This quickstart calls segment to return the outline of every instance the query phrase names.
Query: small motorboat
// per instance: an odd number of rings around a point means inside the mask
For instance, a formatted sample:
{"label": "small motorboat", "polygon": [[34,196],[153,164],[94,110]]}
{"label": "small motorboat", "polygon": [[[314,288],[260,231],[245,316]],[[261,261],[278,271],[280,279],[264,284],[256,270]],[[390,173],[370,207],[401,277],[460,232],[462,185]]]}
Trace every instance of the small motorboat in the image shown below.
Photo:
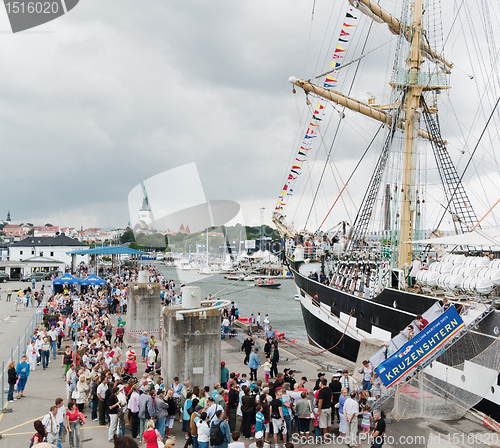
{"label": "small motorboat", "polygon": [[255,286],[262,287],[264,287],[272,289],[276,289],[280,287],[281,285],[280,283],[276,283],[275,280],[271,279],[265,279],[261,280],[258,280],[255,284]]}

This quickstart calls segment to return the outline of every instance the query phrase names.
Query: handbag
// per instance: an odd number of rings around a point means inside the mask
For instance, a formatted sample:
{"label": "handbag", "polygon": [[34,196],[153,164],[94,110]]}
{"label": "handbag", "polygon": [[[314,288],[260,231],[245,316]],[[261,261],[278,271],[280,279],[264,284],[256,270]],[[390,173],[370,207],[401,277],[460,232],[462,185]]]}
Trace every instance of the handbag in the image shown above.
{"label": "handbag", "polygon": [[164,448],[164,443],[160,440],[159,435],[159,431],[157,430],[155,430],[157,437],[157,442],[158,448]]}
{"label": "handbag", "polygon": [[67,428],[64,425],[63,429],[60,439],[62,444],[63,443],[66,441]]}

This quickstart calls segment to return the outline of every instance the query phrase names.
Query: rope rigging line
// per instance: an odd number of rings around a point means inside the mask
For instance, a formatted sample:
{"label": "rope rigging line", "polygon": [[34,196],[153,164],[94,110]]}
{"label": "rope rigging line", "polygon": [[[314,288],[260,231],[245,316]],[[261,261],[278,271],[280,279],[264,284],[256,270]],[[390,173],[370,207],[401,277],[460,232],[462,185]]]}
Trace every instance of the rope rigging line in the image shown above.
{"label": "rope rigging line", "polygon": [[[236,293],[244,291],[250,289],[251,289],[256,286],[255,285],[251,285],[250,287],[245,288],[234,291],[218,296],[219,298],[222,297]],[[214,296],[211,297],[214,298]]]}
{"label": "rope rigging line", "polygon": [[290,344],[295,349],[302,353],[303,355],[310,356],[315,356],[331,350],[338,346],[343,339],[346,333],[349,326],[350,321],[352,317],[352,313],[351,313],[348,320],[343,333],[337,343],[335,344],[331,347],[320,351],[315,353],[308,353],[299,348],[293,343],[289,339],[285,338],[285,339],[289,345]]}
{"label": "rope rigging line", "polygon": [[381,124],[375,135],[373,137],[368,146],[349,177],[343,187],[327,214],[318,228],[319,231],[330,214],[337,202],[340,197],[355,173],[371,146],[375,140],[378,134],[383,127],[385,125]]}
{"label": "rope rigging line", "polygon": [[337,70],[339,70],[359,61],[364,58],[369,54],[381,48],[389,43],[390,43],[397,39],[395,38],[389,40],[375,48],[350,61],[335,68],[327,71],[321,74],[314,77],[314,79],[318,79],[331,73]]}
{"label": "rope rigging line", "polygon": [[459,186],[462,182],[464,176],[475,154],[491,120],[493,117],[498,105],[500,101],[500,97],[498,97],[494,107],[491,112],[489,117],[474,148],[466,165],[460,177],[460,183],[456,185],[452,194],[447,204],[439,222],[436,228],[437,229],[440,225],[450,206],[453,198]]}

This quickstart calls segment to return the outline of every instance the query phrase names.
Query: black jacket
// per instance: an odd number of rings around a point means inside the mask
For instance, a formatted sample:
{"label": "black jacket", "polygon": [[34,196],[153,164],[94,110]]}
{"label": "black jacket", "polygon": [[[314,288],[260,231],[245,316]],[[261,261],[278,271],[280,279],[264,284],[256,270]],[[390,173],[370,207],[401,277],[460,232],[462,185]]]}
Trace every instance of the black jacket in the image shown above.
{"label": "black jacket", "polygon": [[246,354],[250,354],[253,345],[255,345],[255,341],[252,340],[248,338],[246,338],[243,343],[242,346],[241,351],[245,351]]}
{"label": "black jacket", "polygon": [[8,384],[13,385],[15,385],[17,381],[17,374],[15,369],[14,368],[10,368],[9,370],[8,368]]}

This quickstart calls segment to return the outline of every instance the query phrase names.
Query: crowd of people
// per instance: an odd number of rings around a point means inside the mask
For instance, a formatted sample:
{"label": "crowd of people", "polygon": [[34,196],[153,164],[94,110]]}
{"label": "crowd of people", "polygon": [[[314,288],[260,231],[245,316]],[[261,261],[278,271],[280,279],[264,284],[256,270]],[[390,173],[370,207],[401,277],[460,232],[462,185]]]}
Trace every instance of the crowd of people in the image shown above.
{"label": "crowd of people", "polygon": [[[346,371],[334,375],[329,385],[321,372],[313,387],[306,377],[296,379],[294,370],[279,368],[279,342],[267,316],[251,316],[250,326],[263,331],[267,341],[263,349],[265,361],[261,362],[257,345],[251,332],[240,347],[250,374],[230,372],[222,361],[220,382],[213,385],[195,385],[188,379],[175,378],[172,384],[166,384],[156,372],[157,346],[153,335],[142,334],[140,360],[145,364],[143,375],[139,373],[138,356],[132,348],[123,344],[124,331],[119,318],[116,328],[111,324],[111,314],[126,312],[126,299],[128,284],[137,280],[138,272],[127,268],[121,272],[108,272],[106,287],[79,292],[68,287],[48,295],[44,309],[43,325],[34,332],[20,363],[10,362],[8,374],[9,384],[8,401],[22,400],[30,373],[38,368],[59,368],[66,387],[66,396],[56,398],[45,416],[34,423],[35,433],[31,438],[32,446],[46,442],[61,448],[67,437],[70,448],[81,448],[81,430],[87,422],[86,412],[90,412],[90,419],[107,428],[107,439],[118,447],[136,447],[140,441],[149,448],[171,447],[175,445],[173,434],[176,424],[185,434],[184,444],[192,444],[194,448],[243,448],[247,446],[243,439],[248,439],[248,448],[268,448],[272,443],[276,448],[281,441],[286,448],[293,448],[292,439],[309,437],[312,429],[315,442],[326,442],[332,435],[332,423],[338,420],[340,437],[345,437],[350,446],[356,446],[359,415],[364,436],[374,427],[371,436],[383,436],[385,429],[384,419],[376,412],[372,413],[367,404],[366,394],[377,393],[373,372],[362,372],[366,381],[359,387]],[[166,305],[176,303],[181,300],[172,281],[166,281],[155,267],[149,266],[150,280],[162,284],[162,302]],[[237,304],[233,302],[230,307],[221,311],[222,331],[238,318]],[[382,446],[383,437],[378,437],[374,446]]]}

